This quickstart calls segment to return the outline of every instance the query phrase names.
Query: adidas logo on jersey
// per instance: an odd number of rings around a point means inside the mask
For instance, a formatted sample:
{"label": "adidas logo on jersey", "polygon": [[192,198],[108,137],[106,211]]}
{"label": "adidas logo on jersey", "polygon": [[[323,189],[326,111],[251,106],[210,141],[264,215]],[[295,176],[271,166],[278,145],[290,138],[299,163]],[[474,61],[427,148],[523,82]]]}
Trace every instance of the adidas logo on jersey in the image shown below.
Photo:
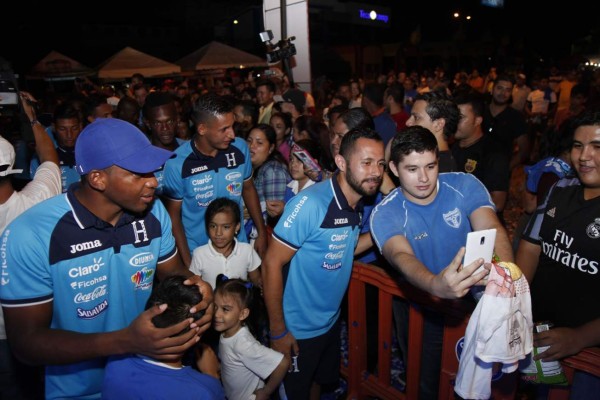
{"label": "adidas logo on jersey", "polygon": [[553,207],[553,208],[547,211],[546,214],[547,215],[553,218],[555,217],[556,209],[556,207]]}

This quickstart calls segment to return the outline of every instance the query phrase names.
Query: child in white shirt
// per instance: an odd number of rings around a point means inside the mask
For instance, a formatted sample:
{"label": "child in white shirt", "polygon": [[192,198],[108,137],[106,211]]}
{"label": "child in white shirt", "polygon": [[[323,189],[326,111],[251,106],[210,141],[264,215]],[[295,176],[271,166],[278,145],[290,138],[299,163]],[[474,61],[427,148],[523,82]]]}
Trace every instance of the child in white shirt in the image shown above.
{"label": "child in white shirt", "polygon": [[236,236],[240,229],[240,210],[238,204],[232,200],[224,197],[216,198],[208,207],[205,216],[206,229],[209,237],[209,242],[205,245],[194,248],[190,270],[200,276],[214,288],[216,287],[216,279],[219,274],[223,274],[231,278],[249,279],[255,286],[262,287],[260,268],[261,260],[258,254],[250,244],[237,241]]}
{"label": "child in white shirt", "polygon": [[217,280],[217,285],[214,297],[215,312],[213,320],[213,327],[216,331],[221,333],[218,352],[221,363],[221,379],[228,399],[243,399],[268,400],[270,396],[280,385],[286,374],[290,364],[283,354],[261,344],[254,335],[261,322],[257,322],[261,315],[260,308],[262,299],[258,289],[250,282],[239,279],[229,279],[221,275]]}

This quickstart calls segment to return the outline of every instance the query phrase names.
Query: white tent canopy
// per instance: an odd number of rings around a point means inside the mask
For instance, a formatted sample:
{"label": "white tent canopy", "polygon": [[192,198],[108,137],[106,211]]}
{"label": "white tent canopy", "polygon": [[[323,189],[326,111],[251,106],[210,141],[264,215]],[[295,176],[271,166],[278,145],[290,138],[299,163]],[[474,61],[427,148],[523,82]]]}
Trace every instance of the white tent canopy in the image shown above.
{"label": "white tent canopy", "polygon": [[267,66],[266,60],[254,55],[216,41],[213,41],[175,62],[181,67],[183,71],[189,71],[232,68],[263,67]]}
{"label": "white tent canopy", "polygon": [[94,70],[69,57],[66,56],[56,51],[51,51],[34,66],[27,75],[27,79],[42,79],[51,80],[72,79],[79,76],[86,76],[94,74]]}
{"label": "white tent canopy", "polygon": [[98,77],[105,79],[123,79],[131,77],[135,73],[140,73],[146,77],[153,77],[166,76],[180,73],[181,69],[178,65],[174,64],[134,49],[130,47],[126,47],[112,56],[101,64],[98,68]]}

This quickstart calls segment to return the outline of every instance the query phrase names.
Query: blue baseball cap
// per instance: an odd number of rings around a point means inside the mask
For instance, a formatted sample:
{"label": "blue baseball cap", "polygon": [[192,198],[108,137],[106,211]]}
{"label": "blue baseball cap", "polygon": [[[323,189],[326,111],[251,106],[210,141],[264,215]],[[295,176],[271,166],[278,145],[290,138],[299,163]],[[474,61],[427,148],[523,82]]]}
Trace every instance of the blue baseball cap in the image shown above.
{"label": "blue baseball cap", "polygon": [[149,140],[142,131],[130,123],[116,118],[99,118],[84,128],[76,140],[75,151],[76,170],[81,175],[87,174],[93,170],[101,170],[114,165],[136,173],[148,173],[158,170],[174,153],[152,145]]}

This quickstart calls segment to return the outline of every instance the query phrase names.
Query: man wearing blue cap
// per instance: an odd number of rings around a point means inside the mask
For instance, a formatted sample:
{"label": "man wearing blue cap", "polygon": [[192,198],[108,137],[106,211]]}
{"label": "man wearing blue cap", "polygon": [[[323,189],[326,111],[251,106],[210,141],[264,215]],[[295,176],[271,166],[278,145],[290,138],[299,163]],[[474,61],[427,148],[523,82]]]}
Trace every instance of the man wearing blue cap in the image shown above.
{"label": "man wearing blue cap", "polygon": [[[139,353],[158,359],[167,360],[183,352],[198,341],[198,334],[208,328],[212,314],[210,306],[202,320],[191,323],[191,319],[164,329],[155,328],[150,320],[166,309],[165,305],[142,312],[152,289],[155,274],[160,279],[173,274],[183,274],[191,277],[187,283],[198,285],[205,299],[197,308],[206,307],[212,299],[210,287],[184,268],[176,248],[168,215],[161,202],[153,200],[157,182],[153,172],[162,166],[173,153],[153,146],[139,129],[127,122],[116,119],[98,119],[83,130],[76,143],[75,152],[76,169],[81,176],[81,182],[70,187],[67,193],[52,198],[31,208],[16,219],[6,228],[1,240],[0,262],[1,270],[0,301],[4,311],[9,342],[17,357],[30,364],[46,364],[46,398],[99,398],[106,356],[130,353]],[[180,336],[171,337],[187,326],[195,328]]]}

